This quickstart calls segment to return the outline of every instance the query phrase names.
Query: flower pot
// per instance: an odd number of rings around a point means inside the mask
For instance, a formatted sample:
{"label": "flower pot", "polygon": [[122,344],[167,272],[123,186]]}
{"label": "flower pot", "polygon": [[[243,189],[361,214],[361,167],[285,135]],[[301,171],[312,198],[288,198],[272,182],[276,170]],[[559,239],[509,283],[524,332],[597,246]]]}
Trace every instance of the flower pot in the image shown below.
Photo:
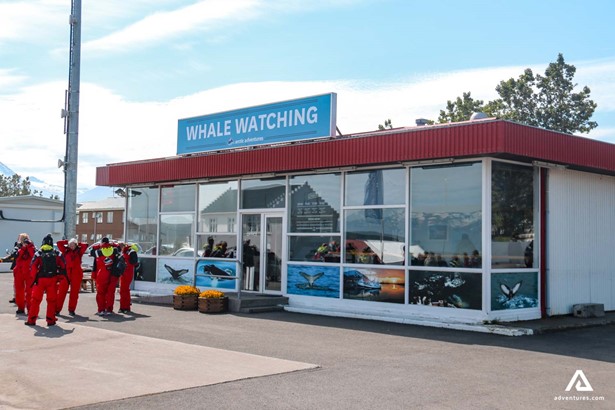
{"label": "flower pot", "polygon": [[173,308],[177,310],[196,310],[198,305],[198,294],[189,294],[187,295],[173,295]]}
{"label": "flower pot", "polygon": [[198,308],[199,312],[204,313],[223,313],[227,311],[228,307],[228,297],[227,296],[219,298],[198,298]]}

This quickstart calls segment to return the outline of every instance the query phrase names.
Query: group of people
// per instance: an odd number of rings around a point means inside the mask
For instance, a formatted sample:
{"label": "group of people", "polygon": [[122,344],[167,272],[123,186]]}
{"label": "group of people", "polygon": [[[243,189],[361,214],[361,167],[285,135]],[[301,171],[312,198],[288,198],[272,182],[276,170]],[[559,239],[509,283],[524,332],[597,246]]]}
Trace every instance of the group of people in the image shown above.
{"label": "group of people", "polygon": [[214,238],[211,236],[209,236],[207,242],[203,247],[203,257],[229,258],[235,258],[236,256],[234,248],[228,248],[228,243],[225,241],[221,241],[215,244],[214,243]]}
{"label": "group of people", "polygon": [[482,259],[478,251],[479,250],[473,250],[470,255],[466,251],[460,257],[457,253],[452,256],[450,261],[446,261],[441,254],[427,251],[421,253],[416,257],[412,257],[411,264],[414,266],[424,266],[447,267],[453,267],[476,268],[482,266]]}
{"label": "group of people", "polygon": [[[75,316],[83,277],[82,258],[88,248],[88,244],[73,239],[57,241],[57,251],[50,233],[43,238],[40,248],[36,248],[27,233],[20,233],[11,253],[1,261],[11,261],[14,278],[14,298],[10,301],[18,306],[15,314],[27,316],[25,325],[34,326],[38,317],[44,294],[47,304],[45,317],[48,326],[56,325],[57,317],[62,310],[68,294],[68,311],[70,316]],[[120,313],[127,313],[131,312],[130,293],[130,286],[138,260],[136,245],[112,241],[105,237],[98,243],[92,246],[90,255],[94,257],[94,263],[92,277],[96,283],[96,299],[98,307],[97,315],[104,316],[112,314],[116,288],[119,281],[120,289]]]}

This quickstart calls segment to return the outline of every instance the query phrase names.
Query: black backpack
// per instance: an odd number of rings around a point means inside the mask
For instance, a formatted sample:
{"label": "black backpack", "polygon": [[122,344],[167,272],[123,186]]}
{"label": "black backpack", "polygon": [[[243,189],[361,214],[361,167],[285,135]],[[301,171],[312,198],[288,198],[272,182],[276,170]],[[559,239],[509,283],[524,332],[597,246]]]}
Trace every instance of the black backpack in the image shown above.
{"label": "black backpack", "polygon": [[58,268],[55,251],[51,250],[49,251],[41,251],[41,263],[39,271],[42,277],[48,277],[55,276],[58,272]]}
{"label": "black backpack", "polygon": [[118,277],[120,277],[124,272],[126,268],[126,264],[124,258],[120,253],[117,253],[113,256],[115,256],[113,264],[111,268],[111,275]]}

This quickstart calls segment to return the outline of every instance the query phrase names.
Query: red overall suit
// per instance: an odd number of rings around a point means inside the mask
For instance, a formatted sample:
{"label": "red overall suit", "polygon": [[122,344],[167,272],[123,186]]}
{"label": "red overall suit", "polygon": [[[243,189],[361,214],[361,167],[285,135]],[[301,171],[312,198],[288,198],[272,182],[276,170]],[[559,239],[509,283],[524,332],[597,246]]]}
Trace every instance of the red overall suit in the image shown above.
{"label": "red overall suit", "polygon": [[122,255],[124,258],[126,263],[126,267],[124,272],[120,278],[120,313],[128,313],[131,309],[131,303],[130,286],[134,276],[134,272],[135,268],[138,263],[138,258],[136,249],[131,246],[126,245],[122,250]]}
{"label": "red overall suit", "polygon": [[[25,324],[32,326],[36,324],[43,296],[45,293],[47,302],[46,317],[47,325],[52,326],[56,324],[56,318],[55,314],[56,310],[57,284],[57,277],[65,268],[65,264],[63,259],[56,250],[55,252],[52,245],[44,244],[39,251],[37,251],[32,262],[31,273],[34,280],[31,297],[31,305],[28,311],[28,318]],[[55,258],[55,271],[51,272],[44,271],[42,261],[46,253],[53,253],[51,257]]]}
{"label": "red overall suit", "polygon": [[115,258],[121,257],[118,243],[110,243],[107,238],[103,238],[102,243],[93,245],[91,255],[95,257],[96,277],[96,299],[98,310],[96,315],[105,316],[112,313],[115,295],[115,290],[117,286],[119,278],[111,274],[111,269]]}
{"label": "red overall suit", "polygon": [[57,245],[64,258],[66,265],[67,276],[59,275],[58,292],[56,302],[56,315],[60,315],[68,290],[70,283],[70,291],[68,305],[69,314],[74,315],[77,306],[79,294],[83,277],[82,258],[88,247],[88,243],[75,243],[76,247],[72,248],[69,245],[69,241],[65,240],[59,240]]}
{"label": "red overall suit", "polygon": [[15,302],[17,306],[17,313],[25,313],[25,308],[30,309],[31,286],[34,279],[30,273],[30,264],[34,255],[36,250],[33,244],[28,240],[23,242],[17,251],[15,262],[15,266],[13,270],[14,276]]}

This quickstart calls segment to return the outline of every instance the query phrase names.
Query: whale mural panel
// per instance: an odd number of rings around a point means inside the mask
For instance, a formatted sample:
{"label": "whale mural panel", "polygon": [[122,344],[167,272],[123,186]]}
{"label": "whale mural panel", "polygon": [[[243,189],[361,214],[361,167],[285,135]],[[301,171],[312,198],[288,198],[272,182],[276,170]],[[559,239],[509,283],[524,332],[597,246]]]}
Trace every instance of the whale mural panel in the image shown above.
{"label": "whale mural panel", "polygon": [[472,309],[482,309],[482,274],[478,273],[460,272],[416,271],[409,271],[409,303],[441,307]]}
{"label": "whale mural panel", "polygon": [[511,272],[509,273],[493,273],[491,277],[491,310],[502,310],[532,308],[538,308],[538,274],[535,272]]}
{"label": "whale mural panel", "polygon": [[395,269],[358,268],[344,268],[343,299],[352,299],[403,304],[405,296],[405,270]]}
{"label": "whale mural panel", "polygon": [[339,298],[340,280],[340,272],[339,267],[334,267],[307,265],[288,265],[287,276],[287,292],[290,294],[311,296],[335,298]]}
{"label": "whale mural panel", "polygon": [[205,260],[199,260],[196,264],[196,286],[217,289],[236,289],[237,266],[237,262],[233,261]]}
{"label": "whale mural panel", "polygon": [[156,282],[159,283],[183,285],[190,285],[193,283],[194,273],[193,262],[190,260],[183,260],[175,258],[161,258],[158,260],[157,269]]}

